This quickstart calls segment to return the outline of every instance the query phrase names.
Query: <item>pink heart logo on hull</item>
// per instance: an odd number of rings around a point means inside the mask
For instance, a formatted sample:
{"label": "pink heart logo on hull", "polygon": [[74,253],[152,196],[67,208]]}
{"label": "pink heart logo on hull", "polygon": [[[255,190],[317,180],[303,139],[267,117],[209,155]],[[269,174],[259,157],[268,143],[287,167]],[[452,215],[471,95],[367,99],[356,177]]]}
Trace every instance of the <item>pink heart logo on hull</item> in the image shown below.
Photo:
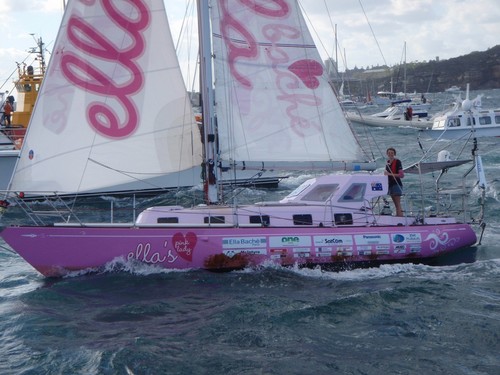
{"label": "pink heart logo on hull", "polygon": [[197,236],[192,232],[188,232],[185,236],[181,233],[177,233],[173,235],[172,239],[173,245],[175,249],[179,256],[187,261],[191,262],[192,260],[193,252],[197,242]]}
{"label": "pink heart logo on hull", "polygon": [[323,66],[315,60],[305,59],[307,60],[299,60],[295,62],[288,67],[288,70],[296,75],[305,85],[307,88],[314,89],[318,87],[320,83],[317,77],[322,76],[323,72]]}

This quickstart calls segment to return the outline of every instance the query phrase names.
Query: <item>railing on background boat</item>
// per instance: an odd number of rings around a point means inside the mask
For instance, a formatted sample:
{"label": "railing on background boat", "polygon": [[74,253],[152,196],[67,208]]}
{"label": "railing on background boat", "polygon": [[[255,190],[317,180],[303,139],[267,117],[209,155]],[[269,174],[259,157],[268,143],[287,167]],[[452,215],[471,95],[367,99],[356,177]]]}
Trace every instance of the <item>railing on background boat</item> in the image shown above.
{"label": "railing on background boat", "polygon": [[0,126],[0,130],[12,143],[12,145],[2,145],[1,149],[6,150],[10,150],[14,149],[16,150],[20,150],[25,136],[26,128],[21,126],[17,126],[13,125],[14,126]]}

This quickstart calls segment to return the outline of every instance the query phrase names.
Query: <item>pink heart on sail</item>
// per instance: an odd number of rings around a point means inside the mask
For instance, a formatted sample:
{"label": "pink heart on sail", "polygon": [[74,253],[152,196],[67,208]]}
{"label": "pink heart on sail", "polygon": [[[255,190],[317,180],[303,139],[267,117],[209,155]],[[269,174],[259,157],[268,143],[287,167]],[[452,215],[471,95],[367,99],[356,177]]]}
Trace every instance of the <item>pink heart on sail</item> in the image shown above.
{"label": "pink heart on sail", "polygon": [[197,242],[197,236],[192,232],[188,232],[185,236],[181,233],[176,233],[172,238],[173,245],[176,251],[180,257],[188,261],[192,261],[193,252]]}
{"label": "pink heart on sail", "polygon": [[317,77],[323,75],[323,66],[315,60],[306,59],[304,60],[299,60],[295,62],[288,67],[289,71],[293,73],[304,83],[307,88],[314,89],[319,86],[319,81]]}

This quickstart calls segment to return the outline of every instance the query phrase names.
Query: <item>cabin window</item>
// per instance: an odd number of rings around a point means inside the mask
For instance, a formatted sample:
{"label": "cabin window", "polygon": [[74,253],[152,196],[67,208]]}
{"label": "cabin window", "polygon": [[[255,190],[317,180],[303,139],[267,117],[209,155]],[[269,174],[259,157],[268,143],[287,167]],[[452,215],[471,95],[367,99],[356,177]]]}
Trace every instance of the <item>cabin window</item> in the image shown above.
{"label": "cabin window", "polygon": [[257,215],[253,216],[250,216],[249,218],[250,224],[261,224],[264,226],[269,226],[270,224],[270,217],[267,215]]}
{"label": "cabin window", "polygon": [[467,126],[476,125],[475,118],[472,118],[472,120],[469,116],[467,119]]}
{"label": "cabin window", "polygon": [[353,221],[352,214],[348,213],[336,213],[338,214],[334,214],[334,217],[335,225],[352,225],[353,223]]}
{"label": "cabin window", "polygon": [[303,201],[307,201],[324,202],[328,200],[331,196],[338,188],[339,184],[323,184],[317,186],[302,198]]}
{"label": "cabin window", "polygon": [[157,219],[157,223],[166,223],[170,224],[179,223],[179,221],[178,217],[161,217]]}
{"label": "cabin window", "polygon": [[209,217],[204,217],[204,223],[207,224],[224,224],[225,222],[225,217],[223,216],[207,216]]}
{"label": "cabin window", "polygon": [[495,124],[500,124],[500,115],[495,115]]}
{"label": "cabin window", "polygon": [[451,118],[448,123],[448,127],[459,127],[460,125],[460,119],[458,118]]}
{"label": "cabin window", "polygon": [[356,202],[363,201],[365,192],[366,184],[358,183],[353,183],[342,196],[340,200],[338,201],[343,202]]}
{"label": "cabin window", "polygon": [[311,185],[313,184],[313,180],[309,180],[303,183],[286,196],[286,198],[292,198],[297,196],[300,194]]}
{"label": "cabin window", "polygon": [[489,116],[485,116],[483,117],[479,117],[479,124],[482,125],[491,125],[491,118]]}
{"label": "cabin window", "polygon": [[296,214],[298,215],[293,215],[293,219],[294,225],[312,225],[312,215],[308,214]]}

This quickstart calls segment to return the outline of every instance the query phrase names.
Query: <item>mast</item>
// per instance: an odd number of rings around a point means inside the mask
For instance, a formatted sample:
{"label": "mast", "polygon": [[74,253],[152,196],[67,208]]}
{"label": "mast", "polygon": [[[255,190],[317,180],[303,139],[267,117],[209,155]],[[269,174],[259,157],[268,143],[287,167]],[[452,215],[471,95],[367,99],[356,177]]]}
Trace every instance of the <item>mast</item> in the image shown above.
{"label": "mast", "polygon": [[44,44],[41,36],[37,40],[34,36],[34,34],[31,34],[35,40],[37,44],[37,47],[34,47],[29,50],[30,53],[36,54],[40,67],[40,73],[42,76],[45,74],[46,66],[44,51]]}
{"label": "mast", "polygon": [[338,52],[337,47],[338,45],[337,24],[335,24],[335,56],[336,70],[336,74],[335,78],[337,78],[339,76],[338,63]]}
{"label": "mast", "polygon": [[199,34],[200,56],[200,79],[202,106],[202,122],[204,142],[204,151],[205,155],[204,166],[204,173],[205,179],[204,183],[205,199],[207,203],[218,203],[217,164],[215,117],[213,107],[214,99],[214,95],[212,71],[211,36],[210,18],[208,1],[198,0],[198,22]]}
{"label": "mast", "polygon": [[403,92],[406,99],[407,89],[407,81],[406,72],[407,74],[406,67],[406,40],[404,43],[404,60],[403,75],[404,73],[403,82]]}

